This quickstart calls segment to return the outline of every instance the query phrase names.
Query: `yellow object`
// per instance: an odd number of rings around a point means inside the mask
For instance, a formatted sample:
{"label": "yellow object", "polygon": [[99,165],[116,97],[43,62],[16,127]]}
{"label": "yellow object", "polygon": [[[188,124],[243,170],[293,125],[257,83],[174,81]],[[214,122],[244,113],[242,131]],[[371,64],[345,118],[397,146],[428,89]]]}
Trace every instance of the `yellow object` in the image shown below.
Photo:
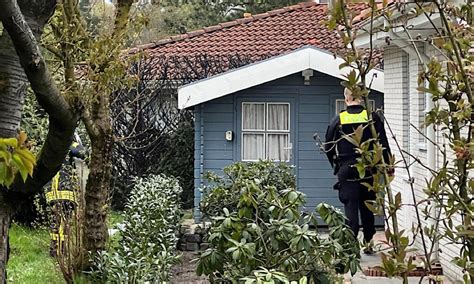
{"label": "yellow object", "polygon": [[65,239],[65,235],[61,233],[58,234],[54,233],[50,233],[51,240],[56,241],[64,241]]}
{"label": "yellow object", "polygon": [[340,113],[340,119],[341,125],[346,124],[365,123],[369,122],[368,121],[368,117],[367,112],[366,110],[361,111],[363,112],[351,114],[346,111]]}
{"label": "yellow object", "polygon": [[51,201],[60,200],[66,200],[71,201],[75,203],[76,201],[75,193],[73,191],[67,190],[59,190],[59,172],[52,180],[51,191],[46,193],[46,200],[49,204]]}
{"label": "yellow object", "polygon": [[58,233],[50,233],[51,240],[58,241],[63,241],[65,240],[65,236],[68,236],[64,234],[64,230],[63,223],[61,220],[61,223],[59,227]]}

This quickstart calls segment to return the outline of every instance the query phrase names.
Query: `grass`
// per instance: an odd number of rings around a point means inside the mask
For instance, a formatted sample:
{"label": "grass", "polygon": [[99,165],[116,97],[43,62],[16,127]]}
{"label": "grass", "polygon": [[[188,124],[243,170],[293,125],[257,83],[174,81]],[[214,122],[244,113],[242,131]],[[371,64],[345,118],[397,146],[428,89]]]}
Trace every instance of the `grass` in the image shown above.
{"label": "grass", "polygon": [[49,256],[49,234],[47,230],[43,229],[31,229],[13,224],[10,230],[10,237],[11,253],[7,268],[8,274],[8,278],[10,283],[34,284],[39,283],[65,283],[61,273],[57,267],[54,259]]}
{"label": "grass", "polygon": [[[10,230],[10,237],[11,253],[7,268],[8,274],[8,283],[32,284],[45,283],[49,284],[64,283],[63,277],[54,259],[49,256],[49,245],[50,239],[48,230],[44,229],[32,229],[13,224]],[[117,224],[123,222],[123,216],[117,212],[109,212],[107,223],[109,228],[113,228]],[[117,233],[108,240],[113,244],[117,243],[118,239]],[[80,277],[74,281],[80,283],[86,283],[85,277]]]}

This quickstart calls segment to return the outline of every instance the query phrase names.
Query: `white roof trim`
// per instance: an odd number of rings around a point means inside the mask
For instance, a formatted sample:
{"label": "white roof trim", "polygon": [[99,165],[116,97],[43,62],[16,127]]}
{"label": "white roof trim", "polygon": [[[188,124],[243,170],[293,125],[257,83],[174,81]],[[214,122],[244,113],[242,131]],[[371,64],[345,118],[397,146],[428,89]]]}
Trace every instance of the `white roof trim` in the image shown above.
{"label": "white roof trim", "polygon": [[[180,109],[188,108],[230,94],[305,70],[310,69],[341,79],[345,79],[343,75],[348,74],[351,68],[347,67],[340,70],[339,65],[345,61],[337,56],[336,59],[332,53],[313,47],[303,47],[290,53],[278,56],[256,63],[248,65],[183,86],[178,89],[178,105]],[[382,70],[372,69],[368,75],[368,79],[375,75],[371,88],[384,93],[384,75]]]}
{"label": "white roof trim", "polygon": [[[390,32],[380,31],[375,32],[372,36],[372,47],[383,47],[387,45],[386,37],[394,40],[401,39],[409,40],[406,34],[407,31],[410,32],[412,38],[419,36],[426,36],[431,34],[435,31],[432,25],[432,23],[440,27],[441,25],[440,13],[435,13],[431,15],[429,20],[426,15],[422,14],[408,20],[406,24],[407,30],[402,27],[398,27],[392,28]],[[368,23],[363,30],[364,32],[358,35],[355,40],[355,45],[359,48],[370,48],[370,35],[368,31]],[[374,29],[382,25],[388,26],[388,22],[381,16],[380,16],[374,20]],[[393,35],[397,35],[397,38],[393,39]]]}

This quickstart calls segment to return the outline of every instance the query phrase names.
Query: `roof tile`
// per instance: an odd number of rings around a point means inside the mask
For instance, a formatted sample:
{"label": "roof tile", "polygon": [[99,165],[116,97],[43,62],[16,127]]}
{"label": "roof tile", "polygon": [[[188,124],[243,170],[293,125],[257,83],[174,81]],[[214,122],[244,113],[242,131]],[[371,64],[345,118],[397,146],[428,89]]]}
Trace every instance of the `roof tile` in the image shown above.
{"label": "roof tile", "polygon": [[[236,55],[254,59],[282,54],[308,45],[334,52],[345,48],[337,32],[328,30],[322,22],[327,19],[327,5],[307,2],[236,20],[205,28],[185,34],[171,37],[152,44],[140,46],[135,49],[144,49],[149,54],[150,58],[164,56],[170,56],[186,57],[206,54],[214,56],[224,56]],[[352,4],[351,9],[361,12],[369,6],[365,4]]]}

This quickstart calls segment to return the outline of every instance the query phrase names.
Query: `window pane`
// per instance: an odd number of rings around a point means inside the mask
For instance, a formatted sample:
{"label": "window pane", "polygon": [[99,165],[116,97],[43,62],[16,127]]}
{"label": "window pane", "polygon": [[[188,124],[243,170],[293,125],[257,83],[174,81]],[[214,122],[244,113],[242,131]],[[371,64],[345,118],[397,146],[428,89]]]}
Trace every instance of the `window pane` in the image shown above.
{"label": "window pane", "polygon": [[281,161],[288,161],[289,159],[289,154],[291,150],[292,149],[288,149],[289,145],[289,135],[287,134],[268,134],[268,159],[270,160]]}
{"label": "window pane", "polygon": [[243,146],[242,144],[243,149],[242,160],[256,160],[263,159],[265,158],[264,149],[264,134],[243,134]]}
{"label": "window pane", "polygon": [[268,130],[289,130],[289,105],[287,104],[268,104]]}
{"label": "window pane", "polygon": [[346,109],[345,101],[341,99],[337,99],[336,102],[336,115],[337,115],[341,112]]}
{"label": "window pane", "polygon": [[243,130],[265,130],[265,124],[264,120],[265,114],[264,116],[265,105],[263,104],[244,103],[242,107],[242,112]]}

